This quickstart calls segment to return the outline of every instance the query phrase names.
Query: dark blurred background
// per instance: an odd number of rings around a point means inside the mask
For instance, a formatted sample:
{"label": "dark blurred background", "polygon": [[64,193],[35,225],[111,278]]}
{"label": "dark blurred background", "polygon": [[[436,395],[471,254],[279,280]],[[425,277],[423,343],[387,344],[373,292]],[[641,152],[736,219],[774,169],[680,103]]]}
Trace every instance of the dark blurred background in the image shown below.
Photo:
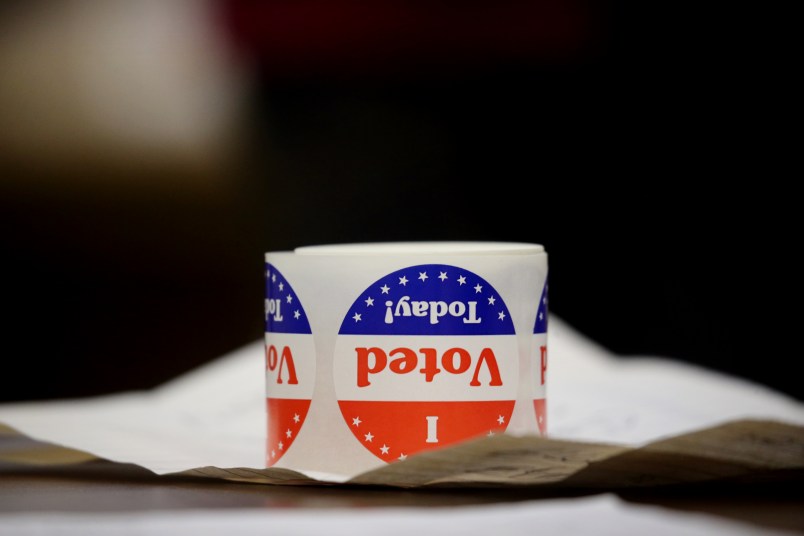
{"label": "dark blurred background", "polygon": [[324,243],[411,240],[494,240],[544,243],[549,255],[551,311],[617,354],[670,357],[743,377],[802,399],[798,377],[789,369],[800,353],[792,343],[798,321],[781,306],[793,302],[795,260],[771,241],[796,222],[788,191],[774,189],[774,158],[759,149],[772,132],[765,120],[779,112],[777,80],[756,41],[754,14],[666,2],[539,0],[531,2],[193,1],[6,1],[0,8],[0,208],[3,292],[2,401],[76,397],[152,387],[263,336],[263,252]]}

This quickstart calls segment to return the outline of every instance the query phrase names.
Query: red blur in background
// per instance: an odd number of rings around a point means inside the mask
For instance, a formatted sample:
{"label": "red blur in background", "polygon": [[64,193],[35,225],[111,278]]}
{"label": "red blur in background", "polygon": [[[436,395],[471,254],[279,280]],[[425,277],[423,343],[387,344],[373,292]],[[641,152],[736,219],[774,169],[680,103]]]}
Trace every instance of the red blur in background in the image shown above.
{"label": "red blur in background", "polygon": [[339,77],[357,74],[376,76],[421,72],[438,76],[438,70],[445,67],[475,71],[503,64],[573,62],[595,53],[605,28],[606,4],[571,1],[545,0],[530,2],[442,2],[388,1],[384,2],[344,1],[332,2],[308,0],[299,2],[274,1],[270,2],[228,1],[220,5],[221,18],[236,48],[246,55],[258,57],[268,75],[287,76],[313,74]]}

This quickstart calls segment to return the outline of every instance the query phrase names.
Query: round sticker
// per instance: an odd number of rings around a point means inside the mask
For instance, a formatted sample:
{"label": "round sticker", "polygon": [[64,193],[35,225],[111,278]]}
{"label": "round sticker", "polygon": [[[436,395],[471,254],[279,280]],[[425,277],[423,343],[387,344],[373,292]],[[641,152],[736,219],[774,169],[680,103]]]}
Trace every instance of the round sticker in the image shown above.
{"label": "round sticker", "polygon": [[470,271],[452,265],[426,264],[402,269],[387,275],[369,286],[354,302],[343,320],[335,346],[334,375],[336,393],[343,418],[356,439],[368,450],[384,461],[402,460],[417,452],[445,446],[477,436],[501,433],[507,428],[515,403],[518,378],[518,349],[513,323],[506,305],[490,283]]}
{"label": "round sticker", "polygon": [[265,357],[267,424],[266,465],[272,466],[290,449],[304,422],[310,406],[314,387],[316,355],[313,337],[305,310],[290,284],[274,266],[266,262],[265,311]]}
{"label": "round sticker", "polygon": [[534,379],[535,383],[534,396],[534,409],[539,430],[542,436],[546,434],[547,425],[546,402],[547,347],[548,300],[548,285],[545,283],[539,303],[534,329],[533,339],[532,368],[535,372]]}

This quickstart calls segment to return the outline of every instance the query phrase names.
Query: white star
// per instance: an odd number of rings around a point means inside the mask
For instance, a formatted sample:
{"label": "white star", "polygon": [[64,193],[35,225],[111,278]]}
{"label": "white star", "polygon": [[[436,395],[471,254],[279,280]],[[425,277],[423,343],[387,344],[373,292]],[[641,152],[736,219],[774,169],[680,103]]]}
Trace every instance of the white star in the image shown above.
{"label": "white star", "polygon": [[489,437],[491,437],[495,435],[493,431],[489,430],[488,434],[486,435]]}
{"label": "white star", "polygon": [[382,294],[388,294],[388,293],[390,289],[387,285],[383,285],[381,288]]}
{"label": "white star", "polygon": [[504,320],[505,316],[505,313],[501,311],[501,312],[498,313],[498,317],[500,321]]}
{"label": "white star", "polygon": [[539,319],[540,321],[543,320],[543,313],[540,312],[539,315]]}
{"label": "white star", "polygon": [[272,450],[271,453],[271,457],[274,458],[275,456],[275,450]]}
{"label": "white star", "polygon": [[505,420],[504,416],[500,415],[497,420],[498,423],[502,425],[503,423],[504,425]]}
{"label": "white star", "polygon": [[403,276],[399,278],[399,284],[405,286],[407,286],[406,285],[408,281],[406,277],[407,276]]}
{"label": "white star", "polygon": [[279,291],[283,291],[284,284],[281,281],[278,286]]}
{"label": "white star", "polygon": [[293,418],[294,422],[298,423],[300,419],[300,418],[299,414],[295,413]]}
{"label": "white star", "polygon": [[266,270],[265,274],[266,276],[266,278],[270,279],[271,274],[269,270]]}
{"label": "white star", "polygon": [[384,455],[388,454],[389,450],[389,448],[388,446],[384,444],[380,449],[382,454]]}
{"label": "white star", "polygon": [[374,302],[373,298],[369,297],[365,300],[366,305],[370,307],[371,306],[373,306]]}
{"label": "white star", "polygon": [[359,415],[358,417],[353,418],[353,424],[354,426],[358,426],[360,425],[362,421],[359,419]]}
{"label": "white star", "polygon": [[355,313],[352,318],[353,318],[355,322],[358,322],[362,320],[361,315],[360,313]]}
{"label": "white star", "polygon": [[370,432],[366,434],[364,434],[365,440],[367,442],[372,442],[374,436]]}
{"label": "white star", "polygon": [[474,288],[476,293],[481,293],[482,289],[482,286],[479,284],[477,284]]}
{"label": "white star", "polygon": [[545,418],[541,415],[539,415],[538,420],[539,424],[542,424],[544,419]]}
{"label": "white star", "polygon": [[547,297],[544,297],[542,301],[543,301],[543,304],[547,304]]}
{"label": "white star", "polygon": [[284,447],[283,442],[280,441],[278,444],[278,446],[279,450],[283,450]]}
{"label": "white star", "polygon": [[288,294],[287,299],[286,297],[286,301],[289,305],[291,303],[293,299],[292,295]]}
{"label": "white star", "polygon": [[466,280],[465,276],[460,276],[459,275],[458,280],[459,285],[461,285],[466,284]]}
{"label": "white star", "polygon": [[276,280],[276,274],[272,274],[271,279],[272,282],[275,282]]}
{"label": "white star", "polygon": [[427,272],[420,272],[419,275],[418,279],[419,279],[424,282],[428,277],[426,273]]}
{"label": "white star", "polygon": [[446,280],[447,278],[447,273],[445,272],[440,272],[440,274],[438,277],[442,282]]}
{"label": "white star", "polygon": [[398,459],[403,461],[406,460],[407,457],[408,456],[403,453],[398,458]]}
{"label": "white star", "polygon": [[287,429],[286,432],[286,436],[287,438],[291,438],[292,436],[292,431],[289,429]]}
{"label": "white star", "polygon": [[494,296],[490,296],[488,299],[489,306],[490,305],[494,305],[494,304],[496,300]]}
{"label": "white star", "polygon": [[299,310],[295,310],[293,315],[295,319],[299,319],[300,317],[300,312]]}

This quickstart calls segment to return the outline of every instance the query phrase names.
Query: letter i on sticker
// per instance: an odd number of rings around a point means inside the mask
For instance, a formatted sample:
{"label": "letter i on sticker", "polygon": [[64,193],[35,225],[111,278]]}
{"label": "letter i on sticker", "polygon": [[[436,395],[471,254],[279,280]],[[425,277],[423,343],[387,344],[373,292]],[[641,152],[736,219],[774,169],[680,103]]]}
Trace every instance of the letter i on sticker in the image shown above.
{"label": "letter i on sticker", "polygon": [[266,262],[265,271],[266,280],[265,291],[265,375],[267,419],[266,466],[272,466],[290,449],[303,425],[309,409],[314,387],[316,357],[313,337],[304,307],[290,284],[274,266]]}
{"label": "letter i on sticker", "polygon": [[533,340],[532,369],[535,373],[533,378],[534,386],[534,408],[539,431],[541,435],[546,435],[547,426],[546,403],[547,348],[548,299],[548,286],[545,282],[539,302],[534,328]]}
{"label": "letter i on sticker", "polygon": [[335,348],[333,372],[337,398],[345,422],[357,441],[378,458],[387,462],[402,460],[415,453],[452,444],[475,437],[502,433],[507,428],[515,403],[519,372],[517,342],[510,314],[502,298],[486,280],[470,271],[452,265],[426,264],[401,269],[374,282],[354,301],[342,322]]}

